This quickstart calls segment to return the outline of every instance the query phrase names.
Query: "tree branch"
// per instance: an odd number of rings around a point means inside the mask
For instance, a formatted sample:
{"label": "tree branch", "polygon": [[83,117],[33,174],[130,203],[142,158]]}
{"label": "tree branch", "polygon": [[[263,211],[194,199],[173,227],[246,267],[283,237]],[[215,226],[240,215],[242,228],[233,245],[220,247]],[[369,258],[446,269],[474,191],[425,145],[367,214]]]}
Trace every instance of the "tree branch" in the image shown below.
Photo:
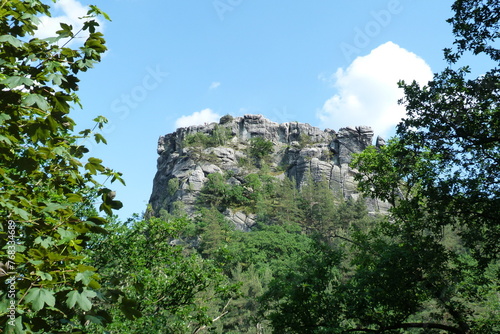
{"label": "tree branch", "polygon": [[[213,319],[212,318],[212,323],[216,322],[217,321],[230,312],[225,310],[229,305],[232,300],[231,298],[230,298],[222,310],[220,315]],[[194,334],[198,334],[208,326],[204,325],[199,327],[192,333]]]}

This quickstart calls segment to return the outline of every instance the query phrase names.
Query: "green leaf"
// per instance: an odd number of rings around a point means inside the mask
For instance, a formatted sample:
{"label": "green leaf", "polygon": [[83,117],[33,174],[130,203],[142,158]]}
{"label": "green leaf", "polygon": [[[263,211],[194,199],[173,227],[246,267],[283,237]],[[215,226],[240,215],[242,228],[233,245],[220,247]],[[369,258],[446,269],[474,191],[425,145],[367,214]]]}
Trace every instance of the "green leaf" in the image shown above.
{"label": "green leaf", "polygon": [[94,291],[85,289],[80,293],[75,290],[72,291],[67,294],[67,298],[66,303],[69,308],[73,308],[77,303],[81,309],[85,311],[89,311],[92,307],[92,304],[89,298],[93,298],[97,296],[97,295]]}
{"label": "green leaf", "polygon": [[106,20],[111,21],[111,20],[108,14],[104,12],[96,6],[94,5],[89,5],[90,9],[87,13],[87,15],[102,15]]}
{"label": "green leaf", "polygon": [[125,298],[123,298],[120,307],[121,310],[127,319],[132,320],[142,317],[142,313],[139,310],[139,306],[137,302],[137,301],[131,299]]}
{"label": "green leaf", "polygon": [[97,174],[97,171],[101,171],[101,172],[105,170],[104,166],[102,164],[102,160],[100,159],[94,158],[92,157],[88,159],[88,163],[86,164],[85,165],[85,169],[87,169],[88,170],[90,174]]}
{"label": "green leaf", "polygon": [[100,211],[104,211],[107,215],[111,215],[113,214],[112,212],[112,208],[110,207],[111,206],[105,203],[103,203],[99,206],[99,209]]}
{"label": "green leaf", "polygon": [[48,103],[44,97],[38,94],[29,94],[25,96],[24,96],[22,100],[22,105],[25,106],[31,106],[35,104],[41,109],[45,111],[47,111],[50,107]]}
{"label": "green leaf", "polygon": [[3,84],[7,86],[12,89],[17,88],[23,85],[28,86],[32,86],[34,82],[33,81],[32,79],[26,77],[20,76],[10,76],[0,82],[0,84]]}
{"label": "green leaf", "polygon": [[[14,328],[15,334],[24,334],[25,332],[23,328],[22,316],[18,316],[20,317],[16,317],[15,322]],[[11,328],[8,324],[7,328]],[[7,332],[8,333],[10,333],[8,329]]]}
{"label": "green leaf", "polygon": [[98,127],[99,129],[103,129],[105,124],[108,123],[108,119],[106,117],[102,116],[99,116],[95,118],[92,120],[98,123]]}
{"label": "green leaf", "polygon": [[3,135],[0,134],[0,142],[3,142],[7,144],[7,145],[11,145],[13,144],[11,140],[7,137]]}
{"label": "green leaf", "polygon": [[67,297],[66,303],[68,307],[69,308],[73,308],[75,305],[80,295],[77,290],[75,290],[68,292]]}
{"label": "green leaf", "polygon": [[115,182],[117,180],[125,186],[126,184],[122,177],[122,173],[118,172],[114,172],[110,174],[113,175],[112,180],[111,178],[111,183]]}
{"label": "green leaf", "polygon": [[115,200],[111,202],[110,205],[112,209],[117,210],[121,209],[123,207],[123,203],[120,201],[115,201]]}
{"label": "green leaf", "polygon": [[54,109],[63,113],[68,113],[70,110],[70,106],[68,102],[69,101],[73,101],[74,97],[66,95],[65,94],[61,92],[57,92],[50,98],[53,100],[54,104]]}
{"label": "green leaf", "polygon": [[61,227],[60,226],[57,230],[61,237],[61,240],[59,244],[64,243],[75,238],[76,238],[77,235],[72,231],[66,230]]}
{"label": "green leaf", "polygon": [[58,156],[63,157],[67,157],[68,155],[68,149],[66,147],[62,146],[58,146],[54,148],[53,147],[53,152]]}
{"label": "green leaf", "polygon": [[29,260],[27,261],[35,266],[39,266],[43,264],[45,262],[41,260],[30,260],[32,259]]}
{"label": "green leaf", "polygon": [[32,288],[26,296],[24,301],[27,303],[31,303],[34,311],[38,311],[42,309],[45,304],[52,307],[55,305],[55,298],[53,292],[44,288]]}
{"label": "green leaf", "polygon": [[57,31],[56,33],[60,36],[65,37],[73,37],[74,35],[72,31],[73,27],[70,25],[64,23],[60,23],[60,25],[62,29]]}
{"label": "green leaf", "polygon": [[82,202],[83,198],[80,194],[72,193],[68,194],[66,194],[66,199],[69,201],[67,202],[73,203]]}
{"label": "green leaf", "polygon": [[0,37],[0,43],[8,43],[17,48],[21,47],[23,44],[21,41],[10,35],[3,35],[1,36]]}
{"label": "green leaf", "polygon": [[91,216],[93,217],[88,217],[87,220],[94,223],[98,225],[103,225],[107,223],[106,219],[103,218],[98,216]]}
{"label": "green leaf", "polygon": [[48,273],[43,272],[41,271],[36,271],[36,275],[41,276],[39,277],[43,280],[51,281],[54,278]]}
{"label": "green leaf", "polygon": [[15,207],[13,207],[12,210],[15,214],[19,215],[22,219],[27,220],[29,220],[29,216],[28,212],[23,209]]}
{"label": "green leaf", "polygon": [[85,320],[88,322],[100,325],[104,325],[104,323],[105,323],[101,317],[98,317],[90,315],[85,315]]}
{"label": "green leaf", "polygon": [[107,142],[104,137],[100,134],[99,133],[95,133],[94,136],[97,144],[98,143],[103,142],[105,144],[107,144]]}
{"label": "green leaf", "polygon": [[7,120],[11,119],[11,116],[7,114],[3,113],[0,113],[0,125],[1,125]]}
{"label": "green leaf", "polygon": [[76,282],[81,281],[82,281],[83,284],[87,286],[92,281],[92,277],[95,273],[96,272],[86,270],[88,271],[81,272],[76,275],[75,280]]}
{"label": "green leaf", "polygon": [[57,210],[64,209],[68,206],[64,205],[62,205],[58,203],[48,203],[44,209],[40,211],[43,213],[52,212],[53,212]]}
{"label": "green leaf", "polygon": [[45,237],[47,238],[42,238],[42,236],[39,236],[33,241],[37,244],[39,244],[46,249],[55,244],[55,242],[51,236]]}
{"label": "green leaf", "polygon": [[64,78],[61,74],[53,73],[54,74],[50,74],[47,76],[47,80],[51,80],[53,84],[59,86],[61,85]]}

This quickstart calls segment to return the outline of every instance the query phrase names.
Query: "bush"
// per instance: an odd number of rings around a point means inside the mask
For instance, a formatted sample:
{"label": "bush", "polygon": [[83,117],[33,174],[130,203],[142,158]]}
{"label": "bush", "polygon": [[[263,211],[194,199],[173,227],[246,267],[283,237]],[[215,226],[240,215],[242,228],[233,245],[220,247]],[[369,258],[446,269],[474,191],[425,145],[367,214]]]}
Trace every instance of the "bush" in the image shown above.
{"label": "bush", "polygon": [[167,191],[169,196],[173,196],[179,188],[179,179],[177,178],[173,178],[169,180],[167,186]]}
{"label": "bush", "polygon": [[274,150],[274,145],[272,142],[261,137],[255,137],[250,140],[250,155],[254,158],[260,160],[270,155]]}
{"label": "bush", "polygon": [[185,137],[184,142],[186,146],[195,147],[199,147],[204,148],[209,147],[210,137],[205,133],[199,132],[195,132],[197,133],[190,134]]}
{"label": "bush", "polygon": [[299,141],[299,146],[301,149],[305,147],[313,144],[313,140],[312,139],[309,135],[305,134],[300,134],[299,136],[298,143]]}
{"label": "bush", "polygon": [[232,137],[232,133],[231,129],[217,125],[216,125],[212,131],[210,135],[202,132],[198,132],[190,134],[185,137],[184,142],[187,146],[201,148],[216,147],[225,145],[230,138]]}
{"label": "bush", "polygon": [[219,121],[219,124],[225,124],[230,122],[233,121],[234,117],[229,114],[225,114],[227,115],[222,116]]}
{"label": "bush", "polygon": [[217,125],[213,129],[212,133],[210,143],[212,147],[222,146],[226,144],[228,140],[232,138],[232,133],[231,129]]}

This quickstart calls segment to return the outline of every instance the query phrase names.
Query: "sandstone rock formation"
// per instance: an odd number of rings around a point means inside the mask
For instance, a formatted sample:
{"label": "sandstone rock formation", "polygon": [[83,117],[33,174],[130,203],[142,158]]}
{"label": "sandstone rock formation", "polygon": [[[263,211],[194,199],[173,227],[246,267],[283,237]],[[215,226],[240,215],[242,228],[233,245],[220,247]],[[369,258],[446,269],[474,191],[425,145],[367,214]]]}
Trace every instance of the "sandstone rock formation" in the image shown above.
{"label": "sandstone rock formation", "polygon": [[[274,146],[274,152],[271,156],[271,167],[284,171],[275,175],[280,178],[288,177],[296,180],[299,188],[309,172],[314,180],[327,180],[332,190],[345,198],[358,198],[354,176],[357,172],[350,168],[351,154],[360,152],[373,143],[373,130],[366,126],[341,128],[338,132],[330,129],[322,130],[307,124],[292,122],[279,124],[266,119],[260,115],[247,115],[227,120],[222,124],[213,123],[202,126],[194,126],[178,129],[174,132],[159,138],[157,151],[159,155],[150,203],[154,215],[158,215],[162,209],[172,213],[176,204],[182,202],[183,210],[189,214],[193,213],[196,199],[209,174],[230,171],[236,175],[245,175],[251,172],[248,166],[242,163],[247,157],[246,150],[252,137],[261,137],[272,142]],[[195,152],[193,148],[185,145],[186,136],[198,133],[212,135],[217,126],[227,128],[231,138],[229,142],[222,146],[205,148],[199,152]],[[225,214],[240,230],[249,230],[255,222],[253,216],[227,210]],[[386,211],[387,205],[376,200],[367,200],[370,212]],[[377,144],[383,144],[383,139],[377,138]],[[240,182],[235,177],[233,182]]]}

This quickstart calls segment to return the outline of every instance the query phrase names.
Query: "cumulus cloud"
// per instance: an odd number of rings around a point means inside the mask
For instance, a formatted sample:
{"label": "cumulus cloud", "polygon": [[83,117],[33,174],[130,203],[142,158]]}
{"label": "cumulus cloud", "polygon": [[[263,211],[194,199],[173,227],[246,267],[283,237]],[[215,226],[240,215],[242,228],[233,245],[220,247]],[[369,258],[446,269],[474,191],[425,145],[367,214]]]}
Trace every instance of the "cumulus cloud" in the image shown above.
{"label": "cumulus cloud", "polygon": [[404,80],[408,83],[414,80],[423,85],[432,79],[433,74],[430,67],[423,59],[391,42],[387,42],[373,50],[368,55],[356,58],[347,69],[339,68],[332,78],[337,93],[327,100],[317,115],[322,122],[323,126],[337,129],[346,126],[368,125],[372,127],[377,135],[388,137],[393,131],[395,126],[405,115],[405,110],[403,106],[398,105],[397,101],[403,97],[403,90],[398,88],[397,84],[398,80]]}
{"label": "cumulus cloud", "polygon": [[211,90],[218,88],[221,84],[220,82],[212,82],[210,86],[209,87],[210,91]]}
{"label": "cumulus cloud", "polygon": [[192,113],[194,114],[182,116],[175,121],[175,127],[177,128],[182,127],[186,127],[194,125],[202,125],[205,123],[218,122],[221,116],[208,108],[203,110]]}
{"label": "cumulus cloud", "polygon": [[[56,31],[61,30],[60,23],[64,23],[73,26],[73,31],[75,32],[82,28],[84,22],[81,18],[87,15],[89,8],[85,6],[76,0],[60,0],[52,5],[54,14],[52,17],[44,16],[40,17],[41,22],[35,36],[41,38],[56,37]],[[86,35],[80,35],[76,37],[83,41],[87,38],[88,34]],[[103,20],[95,19],[100,25],[101,28],[103,25]]]}

